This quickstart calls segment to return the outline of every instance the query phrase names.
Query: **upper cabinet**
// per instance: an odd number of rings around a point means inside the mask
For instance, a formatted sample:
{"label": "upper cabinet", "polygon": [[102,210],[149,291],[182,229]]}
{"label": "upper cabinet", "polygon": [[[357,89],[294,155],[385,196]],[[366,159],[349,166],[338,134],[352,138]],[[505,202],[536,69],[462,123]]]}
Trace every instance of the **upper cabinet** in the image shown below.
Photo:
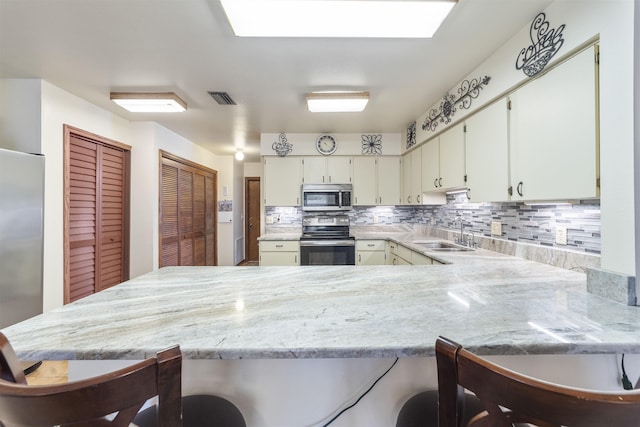
{"label": "upper cabinet", "polygon": [[537,79],[519,89],[510,96],[511,105],[510,116],[510,134],[511,200],[554,200],[570,198],[590,198],[598,196],[598,150],[597,81],[596,46],[581,52]]}
{"label": "upper cabinet", "polygon": [[362,156],[353,158],[353,176],[354,204],[362,206],[391,205],[396,205],[400,203],[400,157],[396,156],[384,156],[372,157]]}
{"label": "upper cabinet", "polygon": [[265,179],[264,194],[266,206],[300,206],[302,178],[302,159],[299,157],[264,157],[264,175]]}
{"label": "upper cabinet", "polygon": [[465,174],[464,160],[465,156],[464,145],[465,141],[464,124],[458,124],[427,143],[422,148],[422,190],[426,192],[440,192],[453,189],[464,188],[465,184],[464,178]]}
{"label": "upper cabinet", "polygon": [[404,205],[417,205],[422,204],[422,151],[424,147],[418,147],[402,156],[402,197],[401,203]]}
{"label": "upper cabinet", "polygon": [[321,184],[325,183],[344,184],[352,182],[352,158],[348,156],[333,156],[329,157],[317,156],[305,156],[303,159],[303,182],[306,184]]}
{"label": "upper cabinet", "polygon": [[469,118],[466,122],[465,149],[466,153],[467,194],[471,202],[496,202],[509,200],[508,189],[509,185],[508,132],[508,120],[507,99],[503,98]]}

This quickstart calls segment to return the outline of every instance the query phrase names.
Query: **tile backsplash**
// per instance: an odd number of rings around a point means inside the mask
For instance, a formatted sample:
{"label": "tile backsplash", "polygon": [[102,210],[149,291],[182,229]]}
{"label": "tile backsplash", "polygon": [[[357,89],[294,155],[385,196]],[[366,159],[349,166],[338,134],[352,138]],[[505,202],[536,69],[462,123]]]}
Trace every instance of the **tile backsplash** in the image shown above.
{"label": "tile backsplash", "polygon": [[[594,254],[600,254],[600,200],[585,200],[569,205],[529,205],[519,202],[491,203],[469,203],[464,193],[447,195],[447,204],[438,206],[398,206],[376,207],[356,207],[348,214],[353,225],[373,225],[424,224],[455,231],[460,229],[460,220],[463,221],[465,233],[473,232],[477,236],[491,237],[491,222],[498,221],[502,226],[502,235],[493,237],[511,241],[574,250]],[[302,210],[297,207],[267,207],[265,213],[273,219],[273,224],[267,224],[267,229],[281,227],[301,227]],[[556,245],[556,227],[565,227],[567,231],[567,245]]]}

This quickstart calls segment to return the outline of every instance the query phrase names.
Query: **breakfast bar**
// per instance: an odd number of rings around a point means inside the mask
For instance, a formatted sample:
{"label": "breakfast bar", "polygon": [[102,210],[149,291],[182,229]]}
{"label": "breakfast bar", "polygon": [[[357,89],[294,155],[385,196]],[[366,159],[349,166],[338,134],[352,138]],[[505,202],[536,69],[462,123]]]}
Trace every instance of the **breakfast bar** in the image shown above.
{"label": "breakfast bar", "polygon": [[586,292],[585,274],[480,249],[466,252],[430,254],[446,264],[418,266],[203,267],[165,267],[96,294],[3,329],[22,359],[70,360],[70,366],[91,366],[102,361],[142,359],[178,343],[184,356],[183,390],[187,393],[209,392],[224,395],[238,406],[251,426],[314,426],[353,400],[399,357],[399,363],[367,397],[332,426],[363,425],[391,425],[401,405],[416,392],[435,387],[434,343],[441,334],[480,354],[506,358],[529,369],[541,367],[544,374],[551,367],[576,380],[590,377],[573,371],[607,364],[603,372],[616,384],[616,354],[628,353],[629,372],[635,372],[640,346],[640,310]]}

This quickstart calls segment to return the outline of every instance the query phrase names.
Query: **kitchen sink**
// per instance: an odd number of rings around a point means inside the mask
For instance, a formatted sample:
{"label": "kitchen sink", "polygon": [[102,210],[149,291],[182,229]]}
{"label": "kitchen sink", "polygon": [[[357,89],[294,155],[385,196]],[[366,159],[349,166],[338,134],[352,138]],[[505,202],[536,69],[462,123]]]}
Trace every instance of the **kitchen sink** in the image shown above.
{"label": "kitchen sink", "polygon": [[420,246],[426,249],[434,251],[450,252],[465,251],[471,251],[475,249],[468,247],[444,241],[413,241],[412,243],[416,245]]}

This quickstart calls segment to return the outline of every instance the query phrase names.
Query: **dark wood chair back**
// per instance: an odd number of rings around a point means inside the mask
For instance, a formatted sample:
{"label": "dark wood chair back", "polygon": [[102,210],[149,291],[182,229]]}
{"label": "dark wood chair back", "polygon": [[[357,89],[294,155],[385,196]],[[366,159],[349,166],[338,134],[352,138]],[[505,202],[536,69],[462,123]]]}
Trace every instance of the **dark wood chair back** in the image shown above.
{"label": "dark wood chair back", "polygon": [[436,350],[439,392],[439,427],[459,427],[463,424],[460,417],[464,388],[476,394],[485,410],[471,419],[468,424],[469,427],[509,427],[518,423],[528,423],[541,427],[601,427],[605,426],[628,427],[640,427],[640,390],[616,392],[599,392],[566,387],[539,380],[505,369],[471,353],[458,344],[440,336],[436,343]]}
{"label": "dark wood chair back", "polygon": [[122,369],[92,378],[58,385],[36,386],[28,385],[20,363],[7,338],[0,332],[0,426],[41,427],[57,426],[90,427],[108,426],[115,427],[128,427],[132,419],[148,399],[158,396],[158,427],[181,427],[181,374],[182,356],[178,346],[159,352],[156,356]]}

